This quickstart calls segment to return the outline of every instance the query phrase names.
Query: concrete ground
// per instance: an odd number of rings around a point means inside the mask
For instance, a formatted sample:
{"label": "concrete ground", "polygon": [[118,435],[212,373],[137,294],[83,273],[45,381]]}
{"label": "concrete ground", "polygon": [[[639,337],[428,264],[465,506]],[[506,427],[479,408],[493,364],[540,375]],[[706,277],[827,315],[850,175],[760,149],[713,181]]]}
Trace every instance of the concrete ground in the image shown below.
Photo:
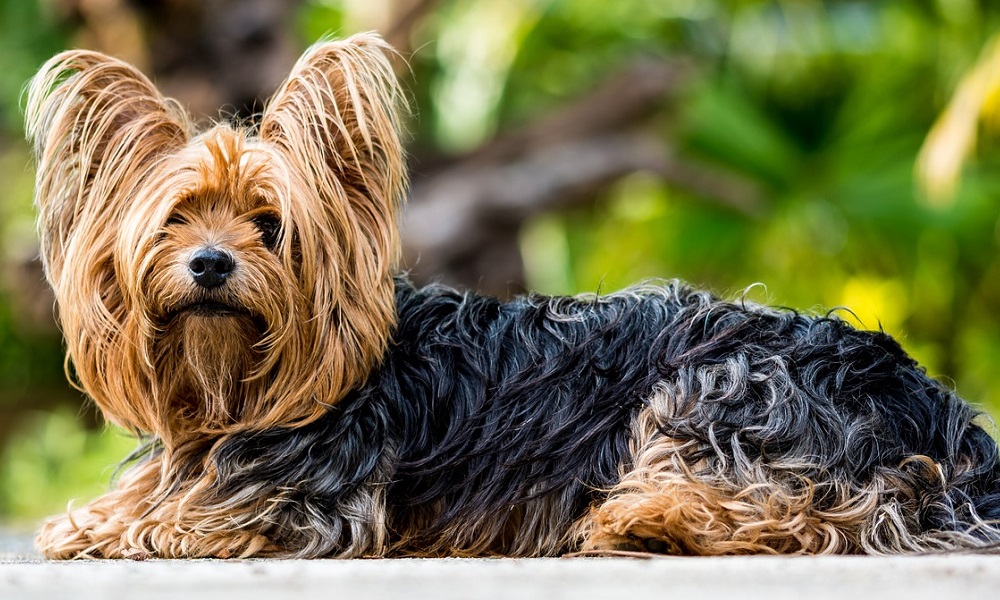
{"label": "concrete ground", "polygon": [[678,598],[683,600],[743,598],[765,598],[769,600],[845,600],[1000,599],[1000,557],[976,556],[937,556],[881,558],[850,557],[792,558],[760,557],[631,559],[627,558],[513,559],[427,559],[278,561],[266,560],[128,561],[44,562],[32,551],[29,536],[0,532],[0,600],[48,600],[57,598],[104,599],[259,599],[292,598],[296,600],[356,598],[371,600],[430,598],[437,600],[517,599],[521,600]]}

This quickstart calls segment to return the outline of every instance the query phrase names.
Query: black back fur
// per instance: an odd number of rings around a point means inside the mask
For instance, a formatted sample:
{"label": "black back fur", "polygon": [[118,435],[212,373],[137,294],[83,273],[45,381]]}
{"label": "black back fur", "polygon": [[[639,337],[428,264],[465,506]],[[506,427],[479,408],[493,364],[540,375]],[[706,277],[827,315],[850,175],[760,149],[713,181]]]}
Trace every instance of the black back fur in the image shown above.
{"label": "black back fur", "polygon": [[1000,470],[996,442],[974,421],[979,413],[925,373],[887,334],[856,330],[841,320],[726,302],[674,282],[591,299],[529,297],[507,303],[438,286],[417,289],[402,278],[397,281],[398,325],[390,352],[364,385],[330,410],[326,418],[305,427],[236,436],[214,449],[220,498],[283,493],[289,508],[266,534],[297,552],[312,555],[336,554],[364,532],[364,515],[348,500],[372,485],[383,489],[391,545],[406,532],[405,551],[446,553],[445,545],[511,553],[512,531],[531,518],[529,505],[548,501],[552,520],[567,528],[628,471],[631,424],[659,384],[687,391],[662,426],[667,436],[695,442],[695,458],[736,462],[736,458],[793,470],[816,481],[866,481],[918,454],[942,464],[946,493],[923,500],[918,518],[922,529],[966,529],[979,519],[1000,519]]}

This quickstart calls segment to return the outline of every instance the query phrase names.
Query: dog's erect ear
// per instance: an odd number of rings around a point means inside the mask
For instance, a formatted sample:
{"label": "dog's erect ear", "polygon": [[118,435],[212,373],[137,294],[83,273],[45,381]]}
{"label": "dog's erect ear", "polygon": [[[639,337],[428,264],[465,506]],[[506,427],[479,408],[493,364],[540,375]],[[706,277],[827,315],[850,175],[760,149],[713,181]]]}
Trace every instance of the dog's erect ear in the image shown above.
{"label": "dog's erect ear", "polygon": [[[73,246],[92,252],[102,250],[134,188],[159,156],[186,143],[188,135],[187,120],[181,109],[161,96],[149,80],[135,68],[119,60],[91,51],[69,51],[57,55],[44,64],[29,85],[26,110],[26,131],[37,161],[36,202],[39,213],[43,256],[50,281],[56,286],[60,280],[67,249]],[[73,244],[70,239],[79,235],[89,238]],[[85,269],[94,265],[77,264],[78,268]],[[88,262],[81,257],[73,260]]]}
{"label": "dog's erect ear", "polygon": [[[285,83],[275,94],[262,116],[259,132],[262,141],[276,148],[287,160],[291,191],[282,201],[284,226],[297,245],[294,260],[303,297],[311,303],[311,314],[304,325],[314,330],[305,334],[307,355],[291,361],[299,371],[309,368],[314,378],[330,380],[315,382],[314,394],[323,403],[333,403],[372,368],[383,354],[395,317],[393,274],[399,254],[397,211],[405,195],[406,175],[399,109],[405,104],[389,59],[392,49],[376,35],[371,33],[314,45],[298,61]],[[286,248],[286,258],[294,253]]]}
{"label": "dog's erect ear", "polygon": [[400,121],[398,109],[403,102],[399,86],[387,55],[392,49],[374,33],[355,35],[345,40],[320,43],[309,49],[297,62],[288,78],[271,100],[261,120],[260,137],[285,149],[310,185],[314,186],[324,209],[335,222],[334,227],[353,226],[360,229],[335,232],[340,238],[362,236],[370,247],[357,249],[367,254],[374,251],[380,261],[393,262],[398,251],[396,212],[406,188],[405,158],[400,139]]}
{"label": "dog's erect ear", "polygon": [[132,203],[145,201],[136,194],[162,157],[188,142],[187,119],[177,105],[163,98],[145,76],[125,62],[92,51],[67,51],[47,61],[28,86],[25,127],[37,161],[35,200],[38,211],[43,263],[59,307],[59,318],[67,345],[67,364],[73,364],[78,387],[92,396],[110,421],[131,429],[150,430],[142,399],[137,397],[136,384],[122,375],[123,355],[133,344],[121,339],[125,308],[114,266],[114,250],[125,212]]}
{"label": "dog's erect ear", "polygon": [[283,86],[276,92],[262,118],[260,137],[285,149],[310,185],[314,187],[335,228],[358,226],[359,230],[335,231],[339,238],[362,236],[371,247],[356,249],[366,253],[374,251],[380,261],[393,262],[398,251],[396,211],[402,200],[406,184],[404,155],[400,139],[400,120],[398,111],[402,96],[387,55],[392,49],[375,34],[358,34],[345,40],[321,43],[312,47],[300,58]]}

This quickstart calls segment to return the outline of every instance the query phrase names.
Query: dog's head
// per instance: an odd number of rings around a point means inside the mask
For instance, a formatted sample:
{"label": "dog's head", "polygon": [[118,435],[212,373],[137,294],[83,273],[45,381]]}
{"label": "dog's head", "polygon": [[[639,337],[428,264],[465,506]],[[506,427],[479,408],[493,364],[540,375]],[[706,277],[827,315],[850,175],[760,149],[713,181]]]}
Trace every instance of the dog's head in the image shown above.
{"label": "dog's head", "polygon": [[316,418],[368,375],[383,353],[395,318],[392,275],[399,250],[396,213],[405,191],[405,171],[397,107],[401,98],[384,43],[371,33],[317,45],[306,52],[266,108],[255,131],[222,124],[195,135],[178,104],[161,96],[149,80],[130,65],[91,51],[66,51],[47,62],[29,85],[26,114],[27,130],[37,161],[36,199],[44,265],[55,294],[74,378],[112,422],[171,441],[188,436],[302,424]]}

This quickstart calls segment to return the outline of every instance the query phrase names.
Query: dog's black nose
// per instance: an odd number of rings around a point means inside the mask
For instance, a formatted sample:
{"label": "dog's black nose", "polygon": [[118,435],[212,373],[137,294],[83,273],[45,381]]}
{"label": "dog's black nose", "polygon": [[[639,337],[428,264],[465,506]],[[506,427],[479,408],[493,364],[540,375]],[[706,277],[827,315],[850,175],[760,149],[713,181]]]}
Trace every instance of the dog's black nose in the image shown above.
{"label": "dog's black nose", "polygon": [[189,270],[196,284],[202,287],[210,289],[222,285],[235,266],[232,256],[227,253],[214,248],[205,248],[196,252],[192,257],[189,263]]}

